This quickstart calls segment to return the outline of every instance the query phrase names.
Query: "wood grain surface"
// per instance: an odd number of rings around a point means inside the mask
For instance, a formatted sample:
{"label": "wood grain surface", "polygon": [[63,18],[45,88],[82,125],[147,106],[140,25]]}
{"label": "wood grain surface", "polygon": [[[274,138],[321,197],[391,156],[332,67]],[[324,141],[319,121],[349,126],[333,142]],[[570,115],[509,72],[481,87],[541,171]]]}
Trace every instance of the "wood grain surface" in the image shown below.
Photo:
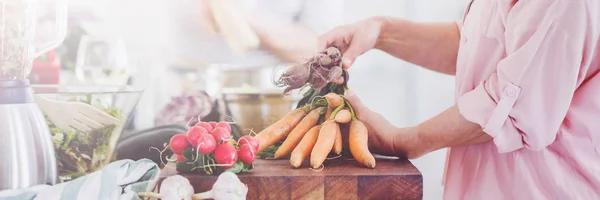
{"label": "wood grain surface", "polygon": [[[395,158],[377,157],[377,164],[375,169],[369,169],[361,166],[354,160],[347,160],[341,159],[329,160],[324,163],[325,167],[322,171],[314,171],[308,168],[308,163],[303,164],[302,168],[296,169],[291,168],[288,160],[255,160],[255,168],[249,172],[238,174],[241,181],[247,185],[249,189],[247,199],[251,200],[255,199],[266,200],[306,199],[315,200],[323,199],[332,200],[341,199],[345,200],[362,199],[375,199],[379,200],[392,199],[401,199],[412,200],[423,199],[423,181],[421,173],[408,160]],[[211,189],[218,176],[194,174],[180,174],[189,179],[196,193],[207,191]],[[173,163],[166,165],[161,175],[163,177],[178,174]]]}

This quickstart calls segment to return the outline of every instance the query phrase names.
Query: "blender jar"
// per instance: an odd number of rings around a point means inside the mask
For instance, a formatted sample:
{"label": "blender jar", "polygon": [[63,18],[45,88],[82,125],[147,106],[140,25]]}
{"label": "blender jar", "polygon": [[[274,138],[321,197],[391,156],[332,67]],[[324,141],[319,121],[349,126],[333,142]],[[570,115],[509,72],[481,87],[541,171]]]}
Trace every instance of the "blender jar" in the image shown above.
{"label": "blender jar", "polygon": [[66,0],[54,0],[55,10],[54,14],[55,26],[53,33],[43,33],[44,35],[53,34],[49,37],[42,40],[36,40],[36,25],[38,21],[38,14],[39,2],[35,0],[0,0],[0,81],[19,80],[24,80],[31,71],[33,59],[50,50],[58,46],[64,39],[66,35],[67,7]]}
{"label": "blender jar", "polygon": [[41,111],[33,99],[33,93],[26,78],[31,70],[34,58],[59,45],[65,37],[66,29],[66,2],[62,0],[48,3],[56,3],[54,15],[50,20],[55,20],[55,31],[44,32],[44,34],[36,34],[36,25],[40,16],[37,9],[46,7],[38,7],[40,2],[29,0],[0,0],[0,123],[2,139],[0,139],[0,164],[0,173],[3,177],[0,181],[0,190],[9,189],[19,189],[41,184],[55,184],[57,180],[57,171],[56,156],[47,123]]}

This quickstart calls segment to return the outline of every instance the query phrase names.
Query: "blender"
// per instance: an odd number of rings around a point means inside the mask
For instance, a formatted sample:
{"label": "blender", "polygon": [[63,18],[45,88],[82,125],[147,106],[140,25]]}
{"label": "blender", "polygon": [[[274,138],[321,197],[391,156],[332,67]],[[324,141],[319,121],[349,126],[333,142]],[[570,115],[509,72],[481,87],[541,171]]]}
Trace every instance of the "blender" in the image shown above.
{"label": "blender", "polygon": [[39,19],[38,15],[41,1],[31,0],[0,0],[0,139],[0,190],[9,189],[18,189],[40,184],[54,185],[58,179],[56,157],[48,126],[44,116],[40,109],[34,101],[33,92],[27,77],[31,70],[34,58],[58,46],[64,39],[66,35],[67,7],[66,0],[52,0],[52,2],[44,1],[44,3],[51,3],[54,9],[54,31],[48,32],[36,36],[36,25]]}

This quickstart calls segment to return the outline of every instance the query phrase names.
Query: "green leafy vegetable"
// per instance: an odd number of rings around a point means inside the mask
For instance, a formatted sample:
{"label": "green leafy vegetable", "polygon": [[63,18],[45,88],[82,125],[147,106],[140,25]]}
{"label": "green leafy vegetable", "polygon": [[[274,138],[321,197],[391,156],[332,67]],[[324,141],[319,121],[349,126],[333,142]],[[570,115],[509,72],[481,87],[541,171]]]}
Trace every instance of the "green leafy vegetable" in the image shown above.
{"label": "green leafy vegetable", "polygon": [[[45,118],[49,126],[56,153],[59,173],[61,181],[66,181],[95,171],[104,167],[104,161],[108,158],[111,148],[109,145],[110,139],[117,126],[116,124],[107,125],[103,127],[88,132],[84,132],[72,130],[63,130],[56,127],[48,117]],[[120,114],[118,109],[102,105],[99,100],[93,101],[92,95],[88,95],[82,99],[75,98],[70,100],[89,104],[107,113],[112,116],[122,120],[124,118]]]}
{"label": "green leafy vegetable", "polygon": [[184,160],[180,162],[175,160],[170,162],[176,162],[176,170],[181,173],[201,173],[209,175],[217,175],[223,172],[227,171],[235,173],[248,172],[254,168],[254,164],[244,164],[240,159],[235,163],[233,167],[225,170],[217,165],[214,159],[213,153],[205,155],[205,154],[196,153],[196,149],[192,148],[186,148],[182,153]]}
{"label": "green leafy vegetable", "polygon": [[[274,158],[274,155],[275,153],[278,149],[282,142],[278,142],[280,143],[273,145],[262,151],[258,153],[258,157],[262,159],[265,159]],[[284,158],[289,158],[289,156],[288,156]]]}

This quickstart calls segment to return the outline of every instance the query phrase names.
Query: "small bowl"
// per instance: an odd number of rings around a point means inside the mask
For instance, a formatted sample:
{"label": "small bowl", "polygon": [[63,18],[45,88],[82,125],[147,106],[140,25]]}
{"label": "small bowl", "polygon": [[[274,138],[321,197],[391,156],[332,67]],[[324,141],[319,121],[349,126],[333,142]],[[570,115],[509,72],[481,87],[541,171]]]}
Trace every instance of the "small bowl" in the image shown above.
{"label": "small bowl", "polygon": [[285,115],[295,108],[302,96],[292,94],[284,96],[283,91],[278,89],[268,90],[263,89],[259,90],[255,90],[242,88],[224,88],[222,92],[224,100],[231,112],[232,117],[242,129],[245,135],[247,135],[252,132],[257,133],[281,119]]}
{"label": "small bowl", "polygon": [[46,118],[48,123],[57,155],[57,160],[59,172],[59,178],[61,182],[67,181],[93,172],[100,169],[113,160],[113,155],[118,139],[130,120],[133,112],[141,96],[142,91],[127,87],[93,86],[74,86],[52,85],[31,85],[35,95],[39,95],[51,99],[62,101],[78,101],[90,104],[118,118],[121,122],[113,127],[85,132],[58,129],[53,125],[52,121]]}

